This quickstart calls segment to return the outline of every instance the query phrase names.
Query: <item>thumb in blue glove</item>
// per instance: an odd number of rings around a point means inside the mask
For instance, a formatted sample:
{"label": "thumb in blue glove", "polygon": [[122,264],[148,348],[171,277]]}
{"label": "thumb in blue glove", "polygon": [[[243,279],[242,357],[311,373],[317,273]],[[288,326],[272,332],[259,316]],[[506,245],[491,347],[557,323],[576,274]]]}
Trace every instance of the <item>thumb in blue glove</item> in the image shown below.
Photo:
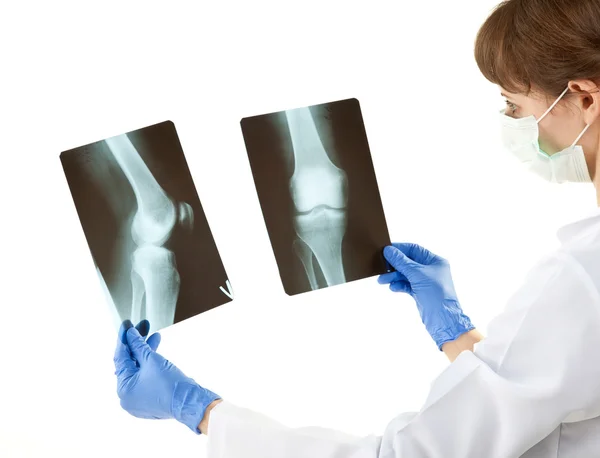
{"label": "thumb in blue glove", "polygon": [[395,292],[404,292],[410,294],[415,300],[423,323],[440,350],[444,343],[456,340],[460,335],[475,328],[468,317],[464,314],[457,297],[450,270],[450,266],[447,260],[416,244],[408,243],[395,243],[384,248],[384,256],[396,271],[381,275],[378,279],[379,284],[389,284],[390,289]]}
{"label": "thumb in blue glove", "polygon": [[120,399],[121,407],[133,416],[150,419],[166,419],[173,418],[189,427],[195,434],[200,434],[198,427],[209,404],[221,397],[202,387],[162,356],[156,352],[160,339],[160,334],[154,333],[146,341],[140,331],[147,335],[149,326],[142,322],[134,327],[127,321],[121,325],[114,358],[117,380],[117,393]]}
{"label": "thumb in blue glove", "polygon": [[[126,331],[133,326],[132,322],[129,320],[124,320],[119,331],[119,337],[121,341],[124,345],[128,345]],[[153,351],[156,351],[161,341],[161,336],[158,332],[153,334],[147,339],[147,343]],[[147,337],[150,327],[149,321],[144,319],[135,326],[138,331],[143,338]]]}

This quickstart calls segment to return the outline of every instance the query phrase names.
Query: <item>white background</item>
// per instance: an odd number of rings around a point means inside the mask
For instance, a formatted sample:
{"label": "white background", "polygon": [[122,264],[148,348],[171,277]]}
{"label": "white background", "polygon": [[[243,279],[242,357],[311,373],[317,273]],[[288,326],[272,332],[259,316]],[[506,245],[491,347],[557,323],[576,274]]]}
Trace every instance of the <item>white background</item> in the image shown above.
{"label": "white background", "polygon": [[300,2],[275,1],[203,2],[3,2],[0,11],[0,154],[1,262],[0,456],[123,457],[205,456],[205,436],[196,436],[175,421],[138,420],[119,408],[112,358],[116,335],[59,160],[59,152],[169,119],[174,121],[203,205],[236,296],[236,301],[164,330],[160,352],[200,383],[234,403],[257,410],[291,426],[320,425],[359,435],[382,432],[387,422],[401,412],[419,410],[432,380],[449,364],[426,333],[411,297],[392,293],[373,278],[290,298],[283,292],[253,183],[239,124],[241,117],[354,97],[360,101],[392,240],[416,242],[449,259],[462,307],[483,333],[536,260],[556,246],[555,229],[593,210],[596,203],[591,185],[551,186],[522,171],[498,145],[497,111],[504,104],[497,88],[482,78],[473,59],[474,35],[496,1],[366,2],[307,0]]}

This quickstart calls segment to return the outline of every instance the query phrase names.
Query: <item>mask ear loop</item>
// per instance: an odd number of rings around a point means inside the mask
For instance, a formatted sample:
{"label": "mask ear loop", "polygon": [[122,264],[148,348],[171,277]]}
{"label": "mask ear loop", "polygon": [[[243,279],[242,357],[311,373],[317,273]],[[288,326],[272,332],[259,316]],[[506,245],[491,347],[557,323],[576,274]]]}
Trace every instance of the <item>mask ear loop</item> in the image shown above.
{"label": "mask ear loop", "polygon": [[566,93],[569,89],[568,85],[567,87],[561,94],[554,102],[539,119],[537,122],[538,123],[547,115],[562,98]]}
{"label": "mask ear loop", "polygon": [[589,124],[588,124],[579,135],[576,139],[571,146],[572,147],[573,147],[578,143],[581,138],[585,133],[590,126]]}

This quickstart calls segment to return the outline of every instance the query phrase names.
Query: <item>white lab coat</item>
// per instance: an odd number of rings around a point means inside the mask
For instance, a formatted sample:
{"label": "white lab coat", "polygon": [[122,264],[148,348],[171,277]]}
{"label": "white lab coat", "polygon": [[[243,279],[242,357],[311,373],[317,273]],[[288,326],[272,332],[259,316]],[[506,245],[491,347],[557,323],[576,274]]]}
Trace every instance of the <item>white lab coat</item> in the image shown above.
{"label": "white lab coat", "polygon": [[515,458],[600,458],[600,212],[595,212],[592,216],[564,227],[557,233],[562,245],[557,251],[543,260],[529,273],[523,286],[512,296],[503,313],[490,322],[486,338],[471,351],[465,351],[434,380],[425,403],[419,412],[401,414],[388,424],[382,436],[357,437],[324,428],[290,428],[263,415],[224,401],[213,409],[210,416],[207,445],[209,458]]}

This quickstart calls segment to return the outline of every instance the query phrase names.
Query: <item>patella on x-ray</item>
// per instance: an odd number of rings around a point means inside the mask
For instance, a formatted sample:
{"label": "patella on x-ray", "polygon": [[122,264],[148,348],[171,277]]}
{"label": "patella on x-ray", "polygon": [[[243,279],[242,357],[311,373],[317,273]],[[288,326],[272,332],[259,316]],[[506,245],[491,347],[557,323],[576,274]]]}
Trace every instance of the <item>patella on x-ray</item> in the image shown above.
{"label": "patella on x-ray", "polygon": [[355,98],[330,103],[245,118],[241,122],[242,130],[258,196],[285,292],[291,295],[341,284],[387,272],[388,268],[381,252],[390,241],[359,103]]}
{"label": "patella on x-ray", "polygon": [[115,328],[126,318],[136,323],[142,319],[149,319],[153,332],[228,302],[233,298],[230,284],[200,202],[174,126],[171,122],[165,122],[60,153],[61,161],[94,263],[113,315]]}

